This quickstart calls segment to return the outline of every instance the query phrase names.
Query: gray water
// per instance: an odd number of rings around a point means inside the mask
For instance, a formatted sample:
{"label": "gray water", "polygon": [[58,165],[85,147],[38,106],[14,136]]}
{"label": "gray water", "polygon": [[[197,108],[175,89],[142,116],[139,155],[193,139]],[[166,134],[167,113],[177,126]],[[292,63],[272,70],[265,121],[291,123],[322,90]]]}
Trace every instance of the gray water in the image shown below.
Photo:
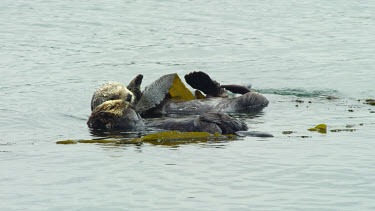
{"label": "gray water", "polygon": [[[0,4],[0,170],[0,210],[375,210],[375,164],[374,147],[375,107],[363,103],[366,98],[375,98],[375,4],[371,1],[318,1],[219,1],[146,1],[82,1],[2,0]],[[105,138],[117,140],[143,135],[135,133],[106,134],[98,135],[92,134],[85,124],[90,114],[90,102],[92,94],[99,85],[108,81],[118,81],[126,84],[139,73],[144,74],[143,87],[164,74],[177,72],[180,76],[198,70],[206,72],[222,84],[251,84],[253,89],[265,95],[270,101],[269,106],[257,115],[236,115],[247,123],[251,130],[273,133],[274,138],[239,138],[233,141],[186,143],[171,145],[142,144],[142,146],[101,144],[56,145],[56,141]],[[306,130],[322,123],[328,124],[328,133],[322,134]]]}

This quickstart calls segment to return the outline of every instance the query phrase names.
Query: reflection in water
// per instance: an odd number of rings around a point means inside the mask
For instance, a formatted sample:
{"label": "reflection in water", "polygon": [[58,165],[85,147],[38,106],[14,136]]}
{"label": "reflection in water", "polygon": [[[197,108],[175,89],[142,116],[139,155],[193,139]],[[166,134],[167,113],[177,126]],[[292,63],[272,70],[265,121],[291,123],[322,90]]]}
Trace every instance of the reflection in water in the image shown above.
{"label": "reflection in water", "polygon": [[[123,139],[140,138],[143,136],[150,134],[151,130],[150,132],[145,130],[141,131],[129,130],[114,130],[94,129],[90,129],[90,132],[93,137],[96,137],[93,139],[118,139],[116,140]],[[155,132],[157,131],[152,131]]]}
{"label": "reflection in water", "polygon": [[[240,138],[236,136],[232,136],[234,137],[229,137],[225,139],[219,137],[215,138],[198,138],[176,139],[144,139],[146,140],[138,139],[131,139],[109,140],[102,139],[88,140],[79,140],[75,141],[71,140],[61,141],[55,142],[58,144],[73,144],[82,143],[101,144],[107,146],[105,147],[112,146],[122,146],[131,145],[140,146],[145,143],[153,145],[162,146],[166,146],[170,147],[175,148],[179,147],[180,145],[195,144],[214,144],[213,147],[220,148],[226,145],[221,144],[224,143],[235,140],[239,140]],[[216,144],[220,143],[219,145]]]}
{"label": "reflection in water", "polygon": [[235,118],[244,119],[252,119],[264,116],[264,111],[259,111],[261,112],[257,112],[241,113],[231,113],[227,114]]}
{"label": "reflection in water", "polygon": [[219,142],[221,147],[226,146],[222,143],[227,143],[234,140],[239,140],[239,138],[238,137],[234,137],[226,140],[220,139],[194,139],[174,140],[146,140],[142,142],[144,143],[148,143],[154,145],[169,146],[167,147],[177,148],[182,145],[195,144],[202,144],[209,145],[213,147],[217,147],[219,145],[217,145]]}

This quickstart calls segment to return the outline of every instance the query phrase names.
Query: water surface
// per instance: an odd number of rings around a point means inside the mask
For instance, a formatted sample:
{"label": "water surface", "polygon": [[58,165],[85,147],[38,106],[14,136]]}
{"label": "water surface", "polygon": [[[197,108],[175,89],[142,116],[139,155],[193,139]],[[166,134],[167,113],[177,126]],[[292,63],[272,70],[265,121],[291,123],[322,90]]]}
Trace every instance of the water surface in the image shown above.
{"label": "water surface", "polygon": [[[110,1],[5,1],[0,2],[0,71],[2,78],[0,82],[0,191],[1,205],[4,210],[210,210],[375,210],[373,201],[375,189],[373,138],[375,122],[375,107],[363,103],[366,98],[375,98],[375,57],[374,21],[375,4],[367,1],[252,1]],[[222,84],[251,84],[253,89],[265,95],[270,101],[269,106],[257,115],[236,115],[247,123],[252,130],[272,133],[275,137],[269,139],[249,137],[231,141],[194,143],[169,146],[153,144],[117,146],[105,144],[56,145],[55,141],[103,138],[116,139],[140,136],[136,133],[93,135],[86,126],[92,94],[99,85],[108,81],[118,81],[126,84],[139,73],[144,74],[144,86],[163,75],[175,72],[181,76],[197,70],[206,72]],[[328,134],[322,134],[306,130],[320,123],[328,124]],[[330,132],[337,129],[342,132]]]}

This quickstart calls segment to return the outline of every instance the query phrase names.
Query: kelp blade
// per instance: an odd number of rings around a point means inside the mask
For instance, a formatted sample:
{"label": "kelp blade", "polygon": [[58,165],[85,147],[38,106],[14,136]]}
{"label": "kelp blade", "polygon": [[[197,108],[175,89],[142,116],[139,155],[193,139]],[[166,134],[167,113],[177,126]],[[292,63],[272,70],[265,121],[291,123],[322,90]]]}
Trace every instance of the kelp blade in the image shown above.
{"label": "kelp blade", "polygon": [[139,139],[139,138],[127,140],[122,140],[118,141],[112,140],[82,140],[74,141],[70,140],[66,141],[59,141],[55,144],[66,144],[89,143],[101,143],[124,144],[135,144],[137,145],[143,143],[149,143],[157,145],[172,145],[188,143],[195,142],[203,142],[211,140],[216,140],[214,141],[223,140],[230,140],[235,138],[235,135],[223,135],[216,133],[212,134],[205,132],[184,132],[172,131],[163,132],[147,135]]}
{"label": "kelp blade", "polygon": [[327,125],[325,124],[320,124],[318,125],[313,128],[307,129],[310,131],[316,131],[320,133],[324,133],[323,134],[327,133]]}
{"label": "kelp blade", "polygon": [[145,143],[149,143],[155,145],[176,146],[185,144],[196,143],[202,143],[210,141],[212,141],[233,140],[233,139],[238,136],[232,135],[222,135],[217,133],[215,134],[210,134],[206,132],[185,132],[171,131],[167,131],[169,132],[164,132],[153,134],[148,135],[141,138],[142,142]]}
{"label": "kelp blade", "polygon": [[205,96],[201,93],[203,92],[198,91],[200,90],[195,90],[195,95],[196,99],[205,99]]}
{"label": "kelp blade", "polygon": [[177,99],[190,100],[194,100],[195,98],[193,94],[191,92],[185,85],[181,80],[177,74],[175,74],[175,77],[172,86],[169,91],[169,95],[170,94],[172,98]]}

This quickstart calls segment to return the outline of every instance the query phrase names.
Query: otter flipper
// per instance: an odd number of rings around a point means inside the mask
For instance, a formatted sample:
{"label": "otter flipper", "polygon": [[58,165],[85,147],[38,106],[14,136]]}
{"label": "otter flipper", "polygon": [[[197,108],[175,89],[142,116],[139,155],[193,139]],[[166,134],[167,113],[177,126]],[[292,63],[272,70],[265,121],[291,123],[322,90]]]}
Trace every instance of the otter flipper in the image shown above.
{"label": "otter flipper", "polygon": [[199,71],[200,72],[193,72],[186,75],[185,76],[185,81],[193,88],[200,90],[206,94],[207,96],[216,97],[225,97],[227,96],[226,91],[222,88],[221,87],[219,83],[211,79],[209,75],[203,72]]}
{"label": "otter flipper", "polygon": [[212,124],[213,123],[217,125],[221,130],[223,135],[224,134],[235,134],[236,131],[246,130],[248,129],[247,125],[243,122],[237,119],[225,114],[221,112],[217,112],[219,113],[205,113],[199,116],[199,122],[203,122]]}
{"label": "otter flipper", "polygon": [[207,132],[213,134],[217,133],[222,134],[235,134],[236,131],[242,131],[248,129],[245,123],[239,120],[220,112],[216,113],[206,113],[192,117],[180,118],[176,119],[168,118],[169,119],[150,121],[146,122],[146,126],[153,127],[165,130],[174,130],[188,132]]}
{"label": "otter flipper", "polygon": [[241,94],[245,94],[249,92],[251,92],[251,91],[248,87],[239,85],[221,85],[221,88],[223,88],[227,90],[232,92],[233,93]]}
{"label": "otter flipper", "polygon": [[142,96],[136,106],[136,111],[142,115],[149,110],[154,108],[162,102],[167,97],[175,99],[184,100],[193,100],[195,99],[192,93],[185,86],[181,81],[181,80],[176,73],[164,75],[145,88],[143,92]]}

